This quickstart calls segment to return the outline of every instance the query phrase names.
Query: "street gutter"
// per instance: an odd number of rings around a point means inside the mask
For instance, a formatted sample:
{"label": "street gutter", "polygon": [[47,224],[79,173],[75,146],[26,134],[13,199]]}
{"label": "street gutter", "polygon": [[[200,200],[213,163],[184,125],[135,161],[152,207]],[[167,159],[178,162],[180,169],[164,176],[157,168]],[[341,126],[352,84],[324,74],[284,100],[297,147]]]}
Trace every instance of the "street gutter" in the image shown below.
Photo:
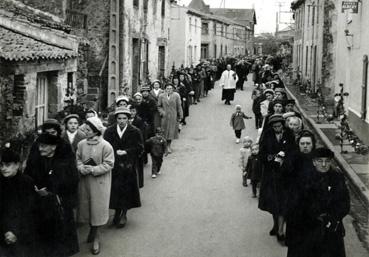
{"label": "street gutter", "polygon": [[327,147],[335,153],[334,157],[339,167],[344,171],[345,171],[348,178],[352,183],[362,200],[365,202],[366,206],[369,206],[369,190],[352,168],[343,157],[339,151],[337,151],[332,143],[316,124],[314,120],[310,118],[300,105],[298,100],[286,86],[286,90],[290,97],[296,101],[296,106],[299,111],[304,118],[318,135],[326,147]]}

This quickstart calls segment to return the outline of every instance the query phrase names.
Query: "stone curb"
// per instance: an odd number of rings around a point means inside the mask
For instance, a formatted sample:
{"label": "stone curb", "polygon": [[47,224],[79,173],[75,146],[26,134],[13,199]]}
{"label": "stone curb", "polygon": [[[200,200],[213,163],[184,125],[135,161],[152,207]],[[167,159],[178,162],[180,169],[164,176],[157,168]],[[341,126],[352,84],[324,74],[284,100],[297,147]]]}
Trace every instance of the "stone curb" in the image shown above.
{"label": "stone curb", "polygon": [[362,199],[368,207],[369,203],[369,190],[366,186],[361,180],[352,168],[343,157],[339,151],[337,151],[332,143],[324,133],[317,126],[314,120],[310,118],[300,105],[298,100],[286,86],[286,90],[290,97],[296,101],[296,106],[305,120],[307,120],[313,129],[318,135],[325,145],[327,147],[332,150],[335,154],[335,159],[340,167],[346,174],[355,187],[356,191],[360,194],[361,199]]}

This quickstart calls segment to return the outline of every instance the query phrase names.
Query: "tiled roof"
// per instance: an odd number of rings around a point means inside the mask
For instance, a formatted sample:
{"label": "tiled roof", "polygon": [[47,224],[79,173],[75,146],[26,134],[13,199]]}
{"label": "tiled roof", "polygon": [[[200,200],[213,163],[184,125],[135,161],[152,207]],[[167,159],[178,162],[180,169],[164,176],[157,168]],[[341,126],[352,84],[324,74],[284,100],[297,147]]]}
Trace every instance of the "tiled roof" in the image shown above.
{"label": "tiled roof", "polygon": [[77,57],[78,53],[69,49],[63,48],[45,43],[46,42],[39,41],[32,38],[5,28],[0,26],[0,58],[9,61],[32,61],[42,59],[65,59],[70,58]]}
{"label": "tiled roof", "polygon": [[219,15],[236,21],[244,23],[252,21],[255,25],[257,23],[256,20],[255,10],[253,9],[240,9],[220,8],[211,8],[210,11],[215,15]]}

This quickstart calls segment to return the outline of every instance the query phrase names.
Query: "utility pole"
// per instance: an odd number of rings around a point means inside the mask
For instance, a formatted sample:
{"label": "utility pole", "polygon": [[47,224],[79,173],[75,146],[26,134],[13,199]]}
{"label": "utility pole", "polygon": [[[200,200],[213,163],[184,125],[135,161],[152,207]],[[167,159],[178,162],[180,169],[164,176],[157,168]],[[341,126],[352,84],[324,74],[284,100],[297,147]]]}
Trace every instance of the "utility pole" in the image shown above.
{"label": "utility pole", "polygon": [[221,8],[225,8],[226,2],[226,0],[221,0],[220,7]]}

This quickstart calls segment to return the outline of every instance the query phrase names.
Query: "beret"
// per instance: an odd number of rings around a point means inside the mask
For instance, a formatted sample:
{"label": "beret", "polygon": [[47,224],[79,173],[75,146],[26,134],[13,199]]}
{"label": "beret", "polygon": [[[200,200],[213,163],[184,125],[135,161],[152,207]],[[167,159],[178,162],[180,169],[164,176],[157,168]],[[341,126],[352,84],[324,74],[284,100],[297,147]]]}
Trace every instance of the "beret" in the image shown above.
{"label": "beret", "polygon": [[93,130],[96,130],[102,133],[104,129],[104,127],[101,121],[98,117],[94,116],[95,117],[91,117],[86,120],[86,124],[87,124],[91,127],[92,127]]}
{"label": "beret", "polygon": [[129,98],[128,97],[124,95],[121,95],[117,97],[115,101],[117,105],[120,101],[125,101],[127,104],[129,102]]}
{"label": "beret", "polygon": [[125,107],[120,107],[116,108],[114,115],[117,116],[119,114],[125,114],[129,116],[130,118],[131,114],[131,113],[129,109]]}
{"label": "beret", "polygon": [[80,117],[76,114],[71,114],[67,115],[64,119],[64,124],[65,124],[70,120],[68,119],[76,118],[79,122]]}

